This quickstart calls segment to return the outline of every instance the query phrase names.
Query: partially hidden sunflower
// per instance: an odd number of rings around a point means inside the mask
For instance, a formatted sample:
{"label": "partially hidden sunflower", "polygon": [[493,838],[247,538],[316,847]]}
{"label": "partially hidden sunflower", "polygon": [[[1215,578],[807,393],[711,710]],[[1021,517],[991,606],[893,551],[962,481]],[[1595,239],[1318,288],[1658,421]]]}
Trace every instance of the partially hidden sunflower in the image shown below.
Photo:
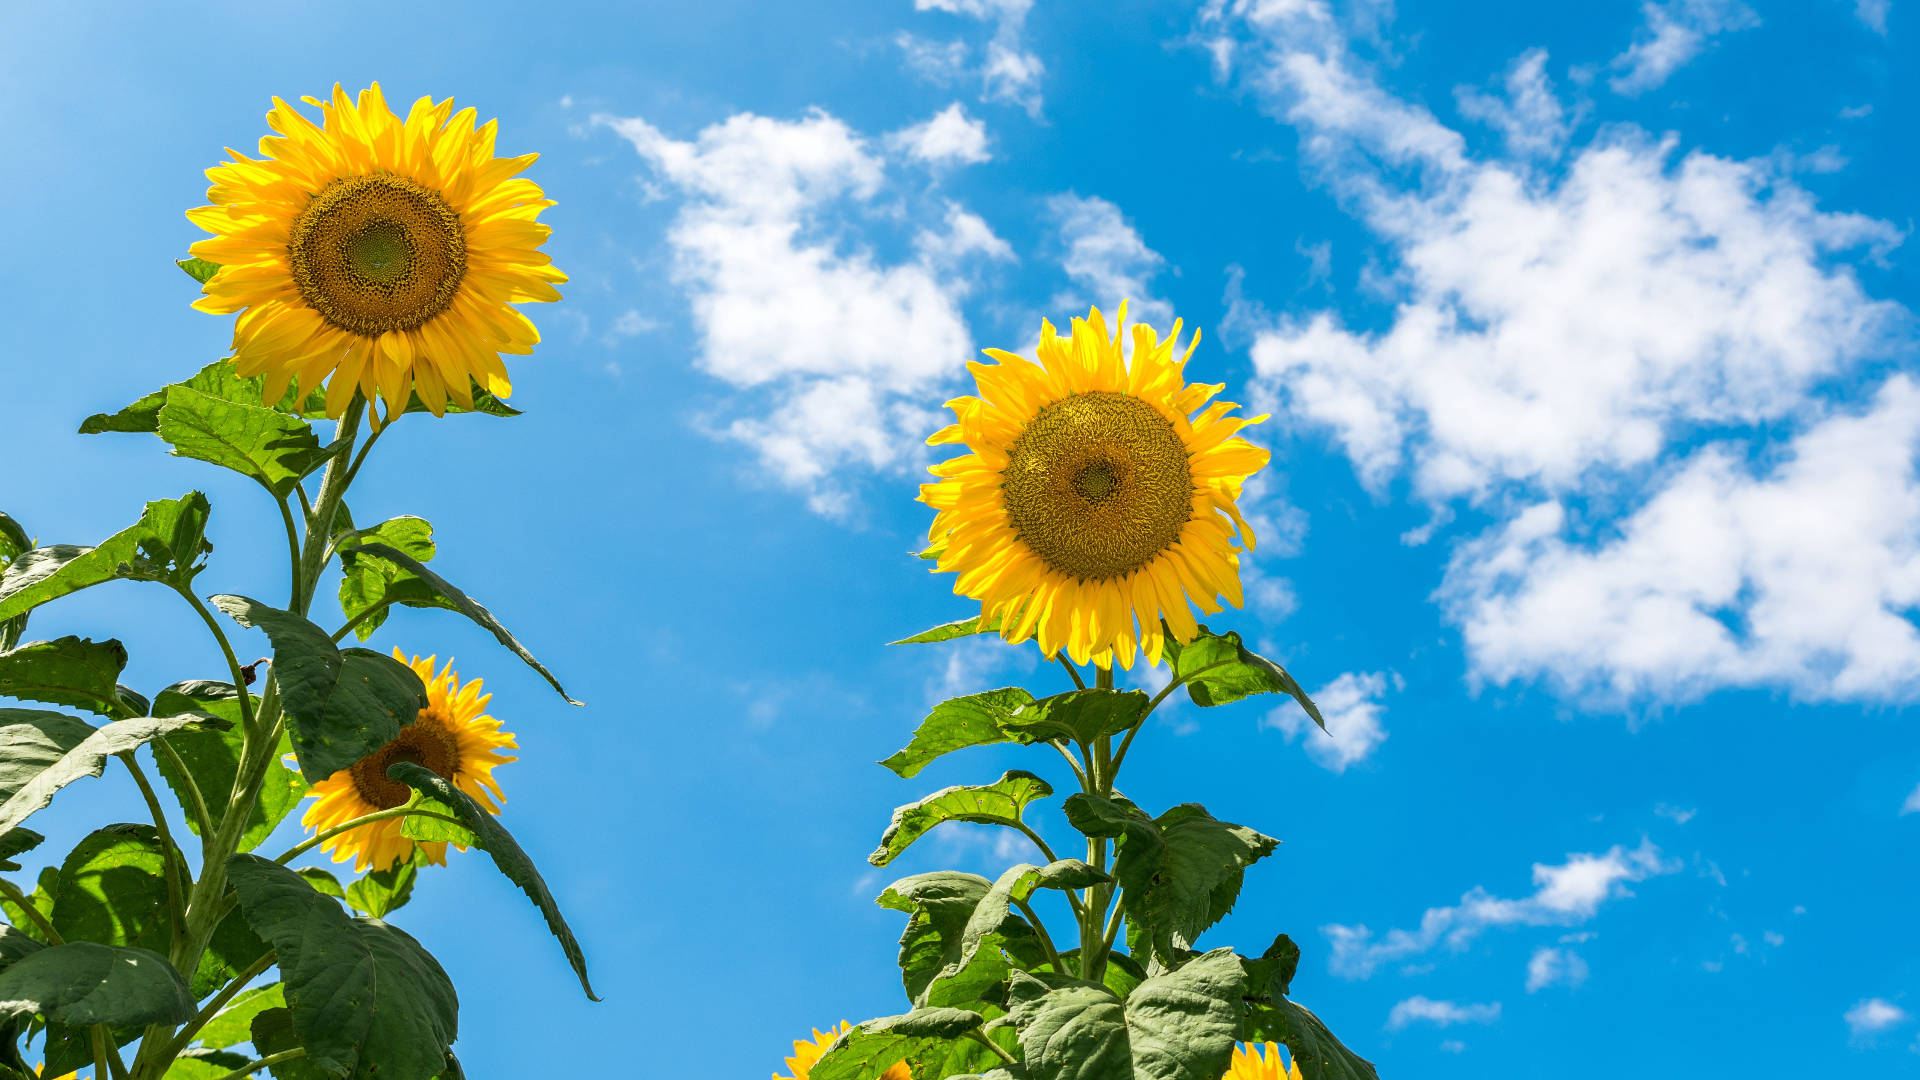
{"label": "partially hidden sunflower", "polygon": [[982,602],[982,626],[994,626],[1012,643],[1035,637],[1044,654],[1131,668],[1137,651],[1158,664],[1167,632],[1184,644],[1199,632],[1188,602],[1210,614],[1221,610],[1217,596],[1241,606],[1238,552],[1254,548],[1255,538],[1236,506],[1244,481],[1268,462],[1269,453],[1235,434],[1266,417],[1230,417],[1237,404],[1210,401],[1223,386],[1185,383],[1183,373],[1199,335],[1176,357],[1179,320],[1163,340],[1150,325],[1134,325],[1130,354],[1122,348],[1125,302],[1111,334],[1099,308],[1074,321],[1068,338],[1044,320],[1035,360],[994,348],[984,352],[998,363],[970,362],[979,393],[950,401],[958,421],[929,437],[929,444],[961,444],[971,452],[932,466],[938,481],[921,487],[920,500],[937,510],[929,535],[939,571],[958,572],[954,592]]}
{"label": "partially hidden sunflower", "polygon": [[[498,752],[517,745],[512,734],[500,730],[500,721],[484,713],[492,695],[480,692],[484,681],[475,678],[462,685],[450,662],[436,673],[434,657],[409,659],[396,648],[394,658],[408,663],[425,683],[428,702],[394,739],[368,756],[314,785],[309,794],[316,798],[302,818],[302,824],[317,833],[370,813],[403,805],[414,795],[411,788],[386,776],[388,767],[399,760],[417,763],[452,783],[491,813],[498,814],[505,797],[492,774],[494,767],[517,759]],[[337,863],[353,858],[356,872],[385,869],[414,856],[416,849],[434,864],[444,865],[447,841],[415,841],[402,835],[402,818],[394,817],[360,826],[322,843]]]}
{"label": "partially hidden sunflower", "polygon": [[214,236],[190,245],[192,255],[219,265],[194,307],[216,315],[237,312],[231,358],[242,376],[265,376],[264,401],[278,402],[291,382],[303,395],[324,384],[327,415],[340,416],[358,392],[370,402],[385,401],[388,420],[405,409],[413,392],[437,416],[450,401],[471,409],[474,383],[504,399],[512,390],[500,353],[529,354],[540,334],[514,303],[559,300],[554,283],[568,280],[539,249],[551,231],[536,218],[552,202],[532,180],[519,176],[538,156],[495,157],[496,120],[476,128],[474,108],[453,113],[453,100],[418,99],[404,120],[392,112],[377,82],[352,101],[337,83],[330,101],[302,98],[322,113],[318,124],[276,96],[265,120],[278,135],[260,139],[258,160],[228,149],[232,161],[208,169],[210,205],[187,211],[188,219]]}
{"label": "partially hidden sunflower", "polygon": [[[837,1028],[831,1027],[824,1032],[814,1028],[812,1041],[795,1040],[793,1044],[793,1056],[786,1058],[785,1063],[792,1075],[784,1077],[777,1073],[773,1075],[772,1080],[808,1080],[810,1070],[838,1036],[849,1030],[851,1025],[843,1020]],[[895,1063],[882,1074],[880,1080],[911,1080],[911,1075],[905,1063]]]}
{"label": "partially hidden sunflower", "polygon": [[1272,1042],[1261,1044],[1240,1044],[1235,1047],[1230,1068],[1221,1080],[1302,1080],[1302,1075],[1296,1063],[1283,1061],[1279,1044]]}

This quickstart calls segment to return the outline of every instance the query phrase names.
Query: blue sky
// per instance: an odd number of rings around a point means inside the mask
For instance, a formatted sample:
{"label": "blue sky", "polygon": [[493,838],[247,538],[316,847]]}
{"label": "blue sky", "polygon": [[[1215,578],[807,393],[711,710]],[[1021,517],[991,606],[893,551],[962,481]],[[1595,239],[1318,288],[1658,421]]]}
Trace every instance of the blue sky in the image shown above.
{"label": "blue sky", "polygon": [[[476,591],[590,706],[572,710],[476,629],[444,613],[401,612],[373,643],[447,655],[486,680],[523,756],[502,771],[509,825],[538,860],[581,935],[606,1003],[585,1003],[533,910],[477,856],[432,875],[396,920],[438,954],[463,990],[461,1053],[475,1075],[598,1068],[645,1048],[636,1075],[765,1076],[808,1027],[900,1011],[893,915],[870,901],[891,876],[950,864],[990,873],[1021,854],[957,830],[877,874],[862,861],[894,806],[940,786],[1053,763],[1006,748],[956,754],[907,783],[877,766],[940,696],[1014,682],[1051,690],[1056,676],[1011,647],[883,648],[881,643],[968,611],[912,557],[929,516],[913,499],[935,414],[980,346],[1020,347],[1093,301],[1205,329],[1192,372],[1261,410],[1275,462],[1249,503],[1263,525],[1245,611],[1225,620],[1283,660],[1330,707],[1331,739],[1268,703],[1175,710],[1145,733],[1126,787],[1143,806],[1191,800],[1283,839],[1208,941],[1256,951],[1283,929],[1306,950],[1296,993],[1388,1076],[1694,1076],[1796,1066],[1866,1077],[1920,1075],[1920,812],[1919,742],[1906,708],[1920,693],[1920,416],[1913,230],[1920,92],[1907,0],[1678,0],[1560,4],[1289,0],[1077,5],[971,0],[799,5],[714,1],[698,5],[374,6],[16,7],[0,35],[0,127],[9,146],[5,454],[0,505],[45,541],[93,542],[134,519],[143,500],[202,488],[215,502],[210,592],[282,589],[276,531],[258,490],[134,437],[78,437],[74,426],[222,355],[229,324],[188,310],[194,287],[175,268],[221,147],[253,144],[269,100],[382,81],[391,101],[450,94],[500,121],[503,152],[537,152],[567,300],[532,312],[547,340],[514,367],[520,419],[401,423],[355,491],[356,519],[416,512],[437,525],[442,573]],[[121,635],[141,690],[219,669],[159,591],[116,584],[44,609],[29,636]],[[39,816],[49,858],[101,820],[143,816],[130,783],[114,773]]]}

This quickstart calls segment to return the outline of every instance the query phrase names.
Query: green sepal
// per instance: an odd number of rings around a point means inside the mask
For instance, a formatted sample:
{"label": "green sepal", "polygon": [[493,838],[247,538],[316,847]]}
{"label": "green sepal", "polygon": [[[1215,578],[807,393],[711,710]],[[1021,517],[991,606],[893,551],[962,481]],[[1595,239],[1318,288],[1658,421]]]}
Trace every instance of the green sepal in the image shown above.
{"label": "green sepal", "polygon": [[1293,697],[1322,730],[1326,725],[1319,710],[1294,678],[1277,663],[1246,649],[1237,631],[1215,634],[1202,625],[1198,636],[1183,645],[1168,631],[1163,649],[1175,679],[1182,680],[1194,704],[1207,707],[1231,703],[1259,693],[1285,693]]}
{"label": "green sepal", "polygon": [[179,499],[148,502],[139,521],[94,547],[55,545],[31,549],[12,560],[0,576],[0,622],[13,619],[48,601],[91,586],[118,579],[160,581],[185,588],[204,567],[199,561],[213,547],[203,539],[210,507],[204,495],[192,491]]}
{"label": "green sepal", "polygon": [[123,699],[117,680],[129,657],[123,644],[114,638],[99,642],[68,635],[57,640],[30,642],[0,653],[0,696],[80,708],[118,720],[145,714],[144,701]]}
{"label": "green sepal", "polygon": [[1053,789],[1044,779],[1030,772],[1010,770],[995,782],[985,785],[961,785],[945,788],[915,802],[897,808],[875,851],[867,859],[873,866],[885,866],[904,851],[922,835],[944,822],[954,821],[1015,827],[1021,825],[1024,808],[1034,800],[1050,796]]}
{"label": "green sepal", "polygon": [[199,283],[203,285],[210,281],[220,268],[220,265],[197,257],[190,257],[185,259],[174,260],[175,265]]}

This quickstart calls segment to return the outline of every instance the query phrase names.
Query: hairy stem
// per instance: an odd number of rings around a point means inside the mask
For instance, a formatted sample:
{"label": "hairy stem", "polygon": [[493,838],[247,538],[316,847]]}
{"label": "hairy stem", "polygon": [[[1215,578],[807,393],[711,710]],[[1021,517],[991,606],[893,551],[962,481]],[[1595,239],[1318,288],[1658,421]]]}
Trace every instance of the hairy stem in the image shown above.
{"label": "hairy stem", "polygon": [[1018,1065],[1019,1061],[1005,1049],[992,1041],[989,1037],[977,1030],[967,1032],[968,1037],[990,1049],[1008,1065]]}

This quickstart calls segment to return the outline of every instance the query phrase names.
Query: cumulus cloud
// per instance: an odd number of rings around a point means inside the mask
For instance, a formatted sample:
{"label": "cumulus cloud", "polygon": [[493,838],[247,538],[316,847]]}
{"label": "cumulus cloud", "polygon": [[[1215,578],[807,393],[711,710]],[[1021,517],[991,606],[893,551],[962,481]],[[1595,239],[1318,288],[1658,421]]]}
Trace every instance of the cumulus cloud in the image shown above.
{"label": "cumulus cloud", "polygon": [[1615,58],[1611,65],[1622,73],[1609,81],[1615,92],[1633,96],[1660,86],[1676,70],[1701,53],[1713,36],[1759,25],[1759,19],[1752,10],[1736,0],[1649,0],[1641,5],[1645,21],[1630,48]]}
{"label": "cumulus cloud", "polygon": [[1416,929],[1393,929],[1376,939],[1368,926],[1332,924],[1322,928],[1332,947],[1330,970],[1349,979],[1367,979],[1380,965],[1423,955],[1442,945],[1461,952],[1486,929],[1513,926],[1573,926],[1591,919],[1607,900],[1633,896],[1626,885],[1679,870],[1679,862],[1662,858],[1658,848],[1645,839],[1635,850],[1616,845],[1603,854],[1573,853],[1559,865],[1533,864],[1534,893],[1517,899],[1500,898],[1477,886],[1465,894],[1457,905],[1427,909]]}
{"label": "cumulus cloud", "polygon": [[939,420],[926,403],[973,353],[972,339],[958,305],[968,286],[952,264],[970,254],[993,256],[1004,248],[978,218],[950,204],[917,244],[915,258],[892,263],[872,253],[849,224],[888,188],[886,161],[871,142],[825,111],[815,110],[793,121],[742,113],[707,128],[688,141],[671,138],[640,117],[597,116],[594,121],[624,137],[651,169],[653,182],[676,191],[683,201],[667,233],[677,282],[687,291],[700,340],[696,362],[701,369],[742,391],[720,433],[754,448],[773,480],[806,493],[812,506],[823,513],[844,513],[851,498],[842,475],[848,468],[898,472],[918,460],[916,444]]}
{"label": "cumulus cloud", "polygon": [[1067,192],[1050,197],[1046,205],[1063,249],[1062,265],[1075,290],[1054,298],[1057,309],[1082,313],[1090,306],[1098,306],[1109,315],[1122,299],[1128,299],[1130,318],[1152,323],[1164,333],[1173,316],[1170,303],[1154,297],[1150,283],[1166,263],[1163,257],[1147,246],[1137,229],[1127,221],[1119,207],[1106,199]]}
{"label": "cumulus cloud", "polygon": [[1499,1019],[1502,1006],[1497,1002],[1481,1004],[1461,1004],[1451,1001],[1430,999],[1424,996],[1414,996],[1398,1003],[1391,1009],[1387,1024],[1389,1030],[1400,1030],[1415,1022],[1429,1023],[1442,1028],[1462,1023],[1489,1024]]}
{"label": "cumulus cloud", "polygon": [[1387,691],[1387,675],[1377,673],[1346,673],[1311,695],[1327,723],[1324,733],[1294,702],[1276,708],[1260,721],[1260,727],[1282,730],[1290,742],[1304,737],[1307,754],[1322,767],[1337,773],[1366,758],[1389,736],[1381,720],[1386,707],[1380,701]]}
{"label": "cumulus cloud", "polygon": [[984,121],[969,117],[961,103],[955,102],[925,122],[902,130],[889,137],[889,142],[912,158],[935,165],[980,163],[991,159]]}
{"label": "cumulus cloud", "polygon": [[1529,994],[1552,986],[1561,985],[1571,988],[1581,985],[1589,976],[1589,966],[1583,958],[1572,950],[1552,947],[1540,947],[1532,954],[1527,967],[1526,989]]}
{"label": "cumulus cloud", "polygon": [[946,85],[977,78],[982,88],[982,100],[1016,105],[1038,118],[1044,101],[1040,87],[1045,69],[1040,57],[1025,44],[1025,22],[1033,0],[913,0],[916,11],[939,12],[993,24],[993,34],[983,47],[977,65],[972,58],[972,48],[963,40],[934,41],[903,32],[896,40],[912,71],[933,82]]}
{"label": "cumulus cloud", "polygon": [[1855,1039],[1870,1036],[1907,1022],[1911,1017],[1904,1009],[1882,998],[1874,997],[1861,1000],[1845,1013],[1843,1017]]}

